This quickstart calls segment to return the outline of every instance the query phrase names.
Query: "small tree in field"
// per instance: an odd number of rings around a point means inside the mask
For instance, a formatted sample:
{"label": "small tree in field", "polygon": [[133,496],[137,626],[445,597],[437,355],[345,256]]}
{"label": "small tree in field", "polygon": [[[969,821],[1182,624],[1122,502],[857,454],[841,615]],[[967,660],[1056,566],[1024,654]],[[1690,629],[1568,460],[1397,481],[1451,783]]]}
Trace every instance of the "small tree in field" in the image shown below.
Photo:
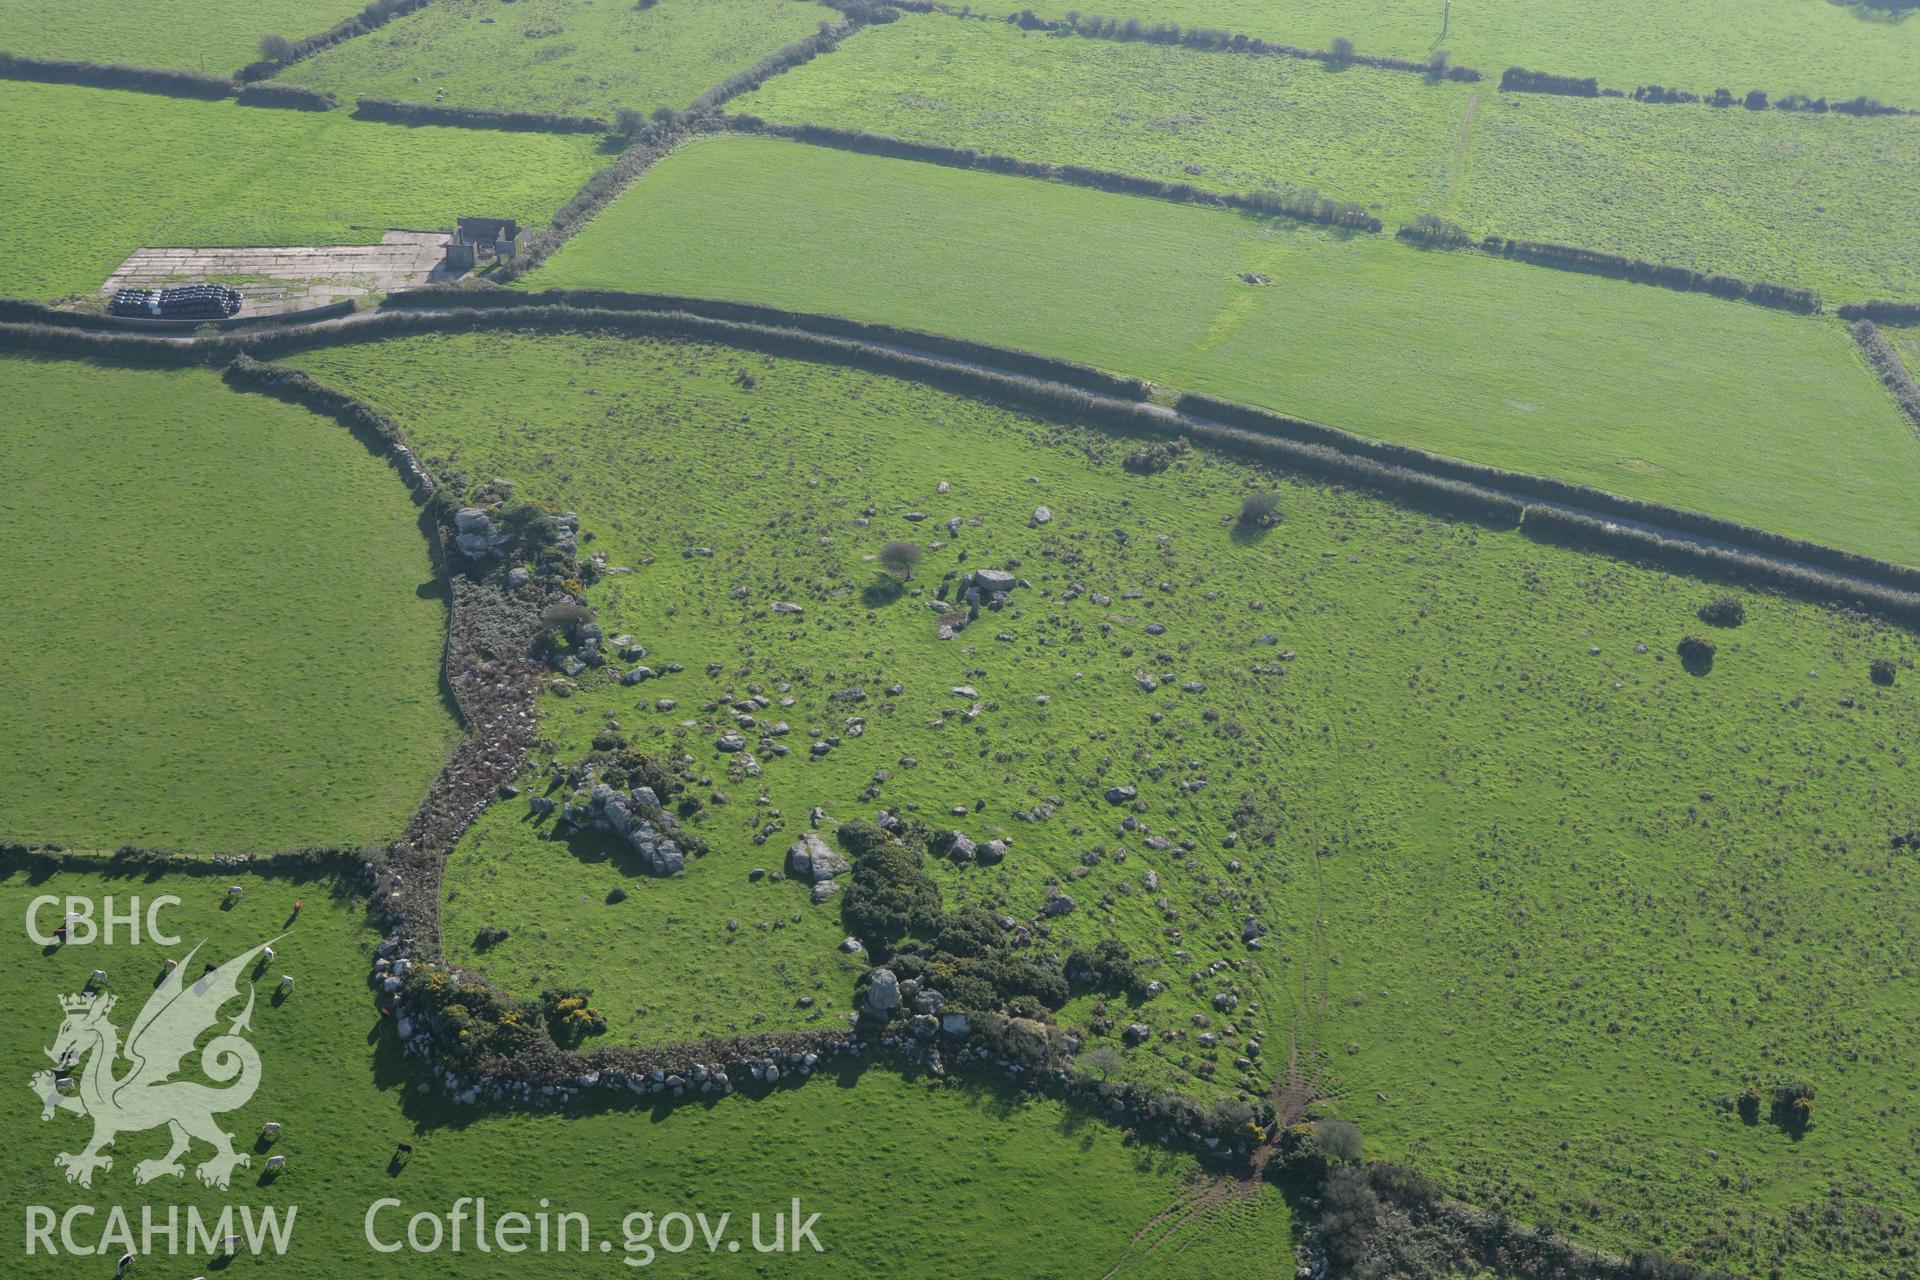
{"label": "small tree in field", "polygon": [[1330,41],[1328,51],[1333,62],[1343,64],[1350,62],[1355,54],[1355,46],[1352,40],[1344,36],[1335,38]]}
{"label": "small tree in field", "polygon": [[263,60],[274,62],[281,62],[292,56],[294,43],[286,37],[276,34],[268,34],[260,38],[258,45],[258,50]]}
{"label": "small tree in field", "polygon": [[1884,658],[1878,658],[1871,661],[1869,671],[1870,677],[1875,684],[1889,687],[1895,683],[1896,675],[1896,667],[1894,661]]}
{"label": "small tree in field", "polygon": [[1363,1150],[1363,1140],[1358,1127],[1348,1121],[1337,1119],[1325,1119],[1314,1124],[1315,1148],[1331,1164],[1351,1163],[1360,1160]]}
{"label": "small tree in field", "polygon": [[1081,1056],[1081,1062],[1087,1068],[1098,1072],[1104,1081],[1111,1072],[1119,1069],[1123,1064],[1123,1059],[1119,1052],[1110,1045],[1099,1045]]}
{"label": "small tree in field", "polygon": [[646,113],[638,109],[630,107],[621,107],[616,109],[614,117],[615,131],[620,137],[631,138],[649,121]]}
{"label": "small tree in field", "polygon": [[1258,492],[1249,495],[1244,499],[1238,514],[1238,520],[1241,525],[1252,528],[1267,528],[1279,521],[1279,501],[1277,495],[1270,492]]}
{"label": "small tree in field", "polygon": [[903,582],[910,579],[921,560],[924,551],[918,544],[902,541],[894,541],[886,544],[877,555],[879,563]]}

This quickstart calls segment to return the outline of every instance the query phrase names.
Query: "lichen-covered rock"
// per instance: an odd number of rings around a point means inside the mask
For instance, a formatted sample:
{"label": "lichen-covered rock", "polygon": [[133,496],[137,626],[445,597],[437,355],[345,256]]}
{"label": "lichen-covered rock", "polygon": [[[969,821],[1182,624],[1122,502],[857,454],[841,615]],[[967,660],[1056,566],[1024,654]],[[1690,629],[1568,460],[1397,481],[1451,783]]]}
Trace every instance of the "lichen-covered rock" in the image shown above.
{"label": "lichen-covered rock", "polygon": [[786,867],[789,875],[810,883],[831,879],[851,871],[851,862],[812,831],[803,833],[789,848]]}
{"label": "lichen-covered rock", "polygon": [[[626,841],[641,857],[651,875],[665,877],[685,870],[685,853],[669,833],[660,827],[649,813],[658,813],[657,805],[648,801],[653,793],[644,788],[627,797],[603,783],[593,787],[589,804],[582,806],[569,806],[567,816],[571,821],[611,833]],[[664,814],[658,814],[661,824],[669,821]]]}
{"label": "lichen-covered rock", "polygon": [[881,968],[872,971],[866,997],[867,1008],[877,1013],[889,1014],[900,1007],[901,995],[897,976],[889,969]]}
{"label": "lichen-covered rock", "polygon": [[1003,570],[987,568],[975,569],[973,575],[974,584],[985,596],[997,593],[1010,593],[1017,587],[1017,578],[1013,573]]}
{"label": "lichen-covered rock", "polygon": [[486,510],[478,507],[460,508],[455,514],[455,546],[470,559],[482,560],[497,556],[502,552],[509,540],[508,535],[497,527]]}

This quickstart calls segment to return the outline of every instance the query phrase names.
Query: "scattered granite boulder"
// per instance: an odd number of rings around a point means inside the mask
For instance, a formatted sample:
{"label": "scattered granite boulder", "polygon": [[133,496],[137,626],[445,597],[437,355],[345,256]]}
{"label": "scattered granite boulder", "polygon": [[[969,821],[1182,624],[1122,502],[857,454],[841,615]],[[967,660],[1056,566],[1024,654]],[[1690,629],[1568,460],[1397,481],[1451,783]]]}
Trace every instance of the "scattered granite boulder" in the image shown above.
{"label": "scattered granite boulder", "polygon": [[477,506],[458,509],[454,518],[456,547],[470,559],[484,560],[501,554],[509,540],[508,535],[497,527],[486,510]]}
{"label": "scattered granite boulder", "polygon": [[830,846],[814,832],[807,831],[789,847],[787,862],[787,873],[797,879],[811,883],[830,880],[851,871],[851,863],[844,855]]}
{"label": "scattered granite boulder", "polygon": [[842,887],[836,879],[823,879],[815,882],[810,889],[812,903],[819,904],[825,902],[842,891]]}
{"label": "scattered granite boulder", "polygon": [[1017,587],[1017,579],[1013,573],[1003,570],[987,568],[973,570],[973,582],[983,594],[990,595],[996,593],[1010,593]]}
{"label": "scattered granite boulder", "polygon": [[1111,804],[1117,805],[1129,803],[1138,797],[1137,787],[1130,785],[1118,785],[1108,788],[1104,794],[1107,801]]}
{"label": "scattered granite boulder", "polygon": [[656,805],[648,804],[639,793],[624,795],[603,783],[594,786],[589,804],[583,807],[569,806],[566,816],[573,824],[606,831],[624,840],[640,855],[650,874],[665,877],[685,870],[685,854],[664,827],[671,821]]}
{"label": "scattered granite boulder", "polygon": [[901,1006],[901,994],[897,977],[890,969],[880,968],[872,972],[866,998],[867,1007],[876,1013],[889,1014]]}
{"label": "scattered granite boulder", "polygon": [[1004,860],[1008,847],[1004,840],[996,839],[987,842],[979,846],[977,852],[977,859],[983,865],[995,865]]}
{"label": "scattered granite boulder", "polygon": [[1059,917],[1070,913],[1076,909],[1077,904],[1073,898],[1063,893],[1056,893],[1048,898],[1041,909],[1041,914],[1050,917]]}

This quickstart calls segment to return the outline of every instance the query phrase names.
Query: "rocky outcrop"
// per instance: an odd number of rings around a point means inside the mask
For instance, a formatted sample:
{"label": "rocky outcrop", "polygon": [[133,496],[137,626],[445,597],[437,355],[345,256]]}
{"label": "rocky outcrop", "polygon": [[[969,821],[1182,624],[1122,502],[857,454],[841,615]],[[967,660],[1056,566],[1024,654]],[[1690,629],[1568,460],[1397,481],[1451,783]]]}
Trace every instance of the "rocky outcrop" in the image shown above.
{"label": "rocky outcrop", "polygon": [[561,813],[561,820],[577,828],[602,830],[621,838],[637,852],[650,874],[661,877],[673,875],[685,870],[685,853],[671,835],[671,821],[657,805],[649,802],[653,792],[644,787],[625,795],[604,784],[596,784],[586,805],[568,805]]}
{"label": "rocky outcrop", "polygon": [[888,1015],[900,1007],[902,999],[898,978],[890,969],[880,968],[872,972],[866,997],[866,1007],[877,1014]]}
{"label": "rocky outcrop", "polygon": [[471,560],[484,561],[502,555],[510,539],[506,532],[498,528],[487,511],[477,506],[458,509],[454,517],[455,534],[454,541],[456,549]]}
{"label": "rocky outcrop", "polygon": [[789,848],[786,866],[787,874],[808,883],[816,883],[843,875],[851,870],[851,862],[810,830],[804,833]]}

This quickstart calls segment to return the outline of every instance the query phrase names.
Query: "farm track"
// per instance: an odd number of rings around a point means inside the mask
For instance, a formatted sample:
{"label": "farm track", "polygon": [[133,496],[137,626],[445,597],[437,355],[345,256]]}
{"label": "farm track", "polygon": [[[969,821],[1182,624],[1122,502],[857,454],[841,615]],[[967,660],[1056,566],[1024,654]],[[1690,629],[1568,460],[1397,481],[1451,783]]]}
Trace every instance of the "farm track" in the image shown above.
{"label": "farm track", "polygon": [[1460,124],[1450,158],[1442,200],[1443,211],[1450,217],[1456,210],[1459,184],[1465,164],[1465,158],[1473,122],[1477,113],[1481,90],[1476,86],[1469,95]]}

